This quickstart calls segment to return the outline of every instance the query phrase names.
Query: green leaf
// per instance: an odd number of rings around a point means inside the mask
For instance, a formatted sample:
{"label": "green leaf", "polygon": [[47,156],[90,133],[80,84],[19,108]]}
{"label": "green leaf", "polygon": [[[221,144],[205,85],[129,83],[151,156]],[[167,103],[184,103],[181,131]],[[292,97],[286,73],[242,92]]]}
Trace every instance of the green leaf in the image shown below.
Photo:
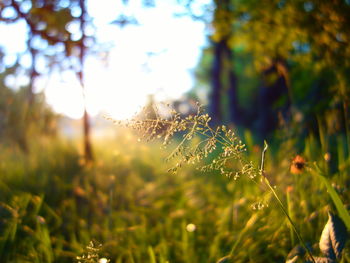
{"label": "green leaf", "polygon": [[349,213],[345,207],[339,196],[330,183],[324,175],[324,174],[317,165],[315,165],[316,169],[316,170],[315,174],[320,177],[321,180],[324,184],[325,185],[330,196],[335,205],[339,215],[345,224],[347,229],[350,230],[350,217]]}
{"label": "green leaf", "polygon": [[156,257],[153,249],[152,246],[149,246],[148,249],[148,253],[150,258],[150,262],[152,263],[156,263]]}
{"label": "green leaf", "polygon": [[325,256],[331,259],[341,259],[341,253],[345,245],[347,237],[347,233],[346,226],[340,218],[333,214],[329,213],[328,221],[325,226],[322,233],[319,244],[320,249]]}

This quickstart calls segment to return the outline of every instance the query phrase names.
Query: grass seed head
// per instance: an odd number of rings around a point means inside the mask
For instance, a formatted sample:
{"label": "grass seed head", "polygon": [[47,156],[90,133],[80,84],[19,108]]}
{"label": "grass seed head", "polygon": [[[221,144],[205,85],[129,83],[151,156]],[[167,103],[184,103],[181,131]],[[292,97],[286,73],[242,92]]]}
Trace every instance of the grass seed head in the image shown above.
{"label": "grass seed head", "polygon": [[[210,125],[211,118],[208,114],[204,113],[202,107],[199,105],[196,113],[185,117],[173,109],[169,108],[167,118],[160,118],[161,114],[155,111],[152,118],[147,118],[151,114],[143,113],[138,115],[147,117],[136,117],[126,121],[125,126],[132,128],[140,134],[140,140],[151,141],[155,139],[159,139],[163,140],[163,146],[168,146],[173,140],[178,133],[182,139],[168,157],[167,161],[174,159],[176,165],[167,171],[175,173],[186,164],[198,164],[197,169],[203,172],[207,172],[216,171],[225,176],[235,180],[242,176],[246,176],[250,179],[254,180],[260,173],[257,165],[246,159],[246,146],[235,133],[224,124],[213,129]],[[201,164],[202,160],[210,156],[215,156],[208,164]]]}

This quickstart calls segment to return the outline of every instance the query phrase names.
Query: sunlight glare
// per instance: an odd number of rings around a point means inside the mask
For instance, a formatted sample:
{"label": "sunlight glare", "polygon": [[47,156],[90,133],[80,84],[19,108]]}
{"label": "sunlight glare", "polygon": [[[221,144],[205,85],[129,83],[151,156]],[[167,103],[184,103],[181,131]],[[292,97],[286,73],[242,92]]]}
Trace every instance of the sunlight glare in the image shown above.
{"label": "sunlight glare", "polygon": [[[142,73],[138,67],[133,66],[134,62],[125,63],[123,68],[121,65],[112,65],[108,68],[104,68],[96,58],[90,57],[86,62],[86,71],[87,73],[85,78],[86,88],[86,96],[89,113],[93,110],[102,112],[110,116],[115,119],[126,119],[132,117],[138,109],[145,105],[147,96],[149,92],[145,86]],[[123,61],[127,61],[127,59],[120,55],[119,59]],[[135,65],[139,65],[136,62]]]}
{"label": "sunlight glare", "polygon": [[[146,104],[151,94],[156,101],[163,100],[173,100],[180,99],[184,93],[192,88],[194,81],[192,72],[200,57],[200,47],[205,44],[204,24],[192,20],[188,17],[174,18],[173,12],[182,8],[173,0],[159,2],[156,8],[143,8],[141,3],[132,2],[128,5],[116,4],[115,0],[108,0],[108,9],[93,8],[100,5],[99,1],[90,0],[88,4],[89,11],[94,19],[96,30],[96,37],[99,43],[111,43],[111,48],[108,53],[102,50],[100,56],[86,56],[84,70],[85,102],[82,89],[75,72],[67,70],[61,73],[56,68],[50,71],[51,75],[42,75],[36,79],[36,92],[44,91],[47,101],[56,112],[75,119],[82,118],[85,103],[88,113],[93,117],[100,113],[108,115],[115,119],[125,119],[131,117]],[[2,39],[0,43],[4,42],[8,55],[4,58],[13,64],[17,53],[25,48],[25,41],[17,38],[10,38],[6,43]],[[127,15],[136,17],[139,24],[122,27],[111,24],[121,11]],[[46,64],[41,63],[41,70],[47,73]],[[22,22],[15,24],[25,30],[25,26]],[[23,57],[21,63],[28,64],[28,58]],[[11,27],[0,27],[1,30],[6,30]]]}
{"label": "sunlight glare", "polygon": [[52,107],[54,111],[61,114],[66,115],[71,118],[75,119],[79,119],[83,116],[84,108],[84,102],[82,94],[82,88],[78,85],[74,85],[66,83],[52,82],[47,88],[45,93],[47,101]]}

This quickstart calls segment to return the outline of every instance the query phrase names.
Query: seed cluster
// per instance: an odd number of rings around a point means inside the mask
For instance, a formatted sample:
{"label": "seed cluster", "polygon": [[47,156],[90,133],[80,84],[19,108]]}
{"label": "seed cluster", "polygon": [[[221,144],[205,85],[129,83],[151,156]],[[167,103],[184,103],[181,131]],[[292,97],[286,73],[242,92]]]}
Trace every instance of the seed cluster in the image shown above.
{"label": "seed cluster", "polygon": [[85,253],[81,256],[76,257],[78,263],[107,263],[111,261],[105,258],[100,258],[99,253],[102,246],[101,244],[96,244],[95,242],[91,241],[87,247],[86,246]]}
{"label": "seed cluster", "polygon": [[[253,179],[260,174],[260,171],[254,163],[245,159],[246,146],[236,135],[233,131],[224,125],[216,127],[215,129],[210,126],[210,116],[203,112],[203,108],[199,104],[196,113],[182,118],[181,113],[169,108],[169,113],[167,118],[161,118],[159,113],[155,110],[154,118],[133,118],[125,122],[116,122],[119,124],[123,124],[136,130],[141,136],[140,140],[150,141],[156,139],[163,139],[163,148],[170,144],[176,135],[180,135],[182,138],[180,142],[168,157],[167,160],[176,159],[176,164],[167,171],[175,173],[185,164],[196,164],[214,152],[216,157],[208,164],[198,167],[199,170],[205,172],[217,170],[224,176],[236,179],[243,175],[249,176],[247,178]],[[237,161],[240,166],[239,170],[235,171],[232,168],[232,161]],[[140,116],[147,116],[147,114],[143,114]]]}

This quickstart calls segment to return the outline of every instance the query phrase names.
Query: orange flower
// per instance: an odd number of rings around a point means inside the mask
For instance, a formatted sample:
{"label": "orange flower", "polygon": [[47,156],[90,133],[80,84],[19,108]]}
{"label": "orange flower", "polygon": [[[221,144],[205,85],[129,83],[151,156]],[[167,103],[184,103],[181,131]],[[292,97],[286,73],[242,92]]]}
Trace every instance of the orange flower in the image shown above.
{"label": "orange flower", "polygon": [[286,191],[288,193],[292,192],[294,190],[293,186],[287,186]]}
{"label": "orange flower", "polygon": [[304,169],[306,164],[306,160],[301,156],[300,155],[296,155],[292,161],[290,168],[290,172],[293,174],[300,174],[302,173]]}

